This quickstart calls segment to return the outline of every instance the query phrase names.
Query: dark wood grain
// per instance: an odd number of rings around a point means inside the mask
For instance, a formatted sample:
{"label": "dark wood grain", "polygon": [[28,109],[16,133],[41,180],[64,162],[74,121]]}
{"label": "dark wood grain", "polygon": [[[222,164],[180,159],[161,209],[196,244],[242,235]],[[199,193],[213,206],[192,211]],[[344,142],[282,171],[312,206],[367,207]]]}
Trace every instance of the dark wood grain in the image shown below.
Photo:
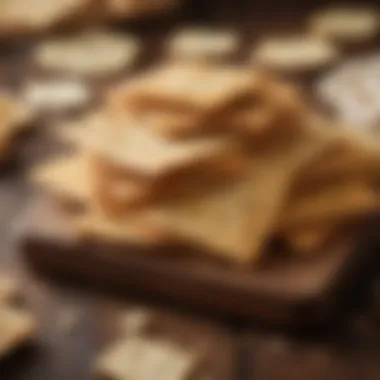
{"label": "dark wood grain", "polygon": [[372,230],[377,230],[377,222],[372,221],[372,226],[365,225],[366,234],[360,238],[368,243],[364,247],[358,246],[359,235],[343,244],[335,245],[328,250],[307,261],[295,260],[286,257],[270,262],[263,268],[245,269],[222,265],[212,261],[207,262],[202,255],[196,256],[191,250],[186,256],[186,248],[165,247],[160,254],[154,248],[146,250],[125,246],[115,245],[100,240],[84,241],[77,235],[58,208],[45,199],[33,205],[25,214],[24,225],[19,237],[22,249],[32,264],[45,270],[49,270],[96,284],[110,285],[126,291],[133,289],[143,290],[151,294],[166,297],[177,302],[204,308],[233,316],[260,319],[268,323],[301,325],[325,321],[339,307],[340,299],[361,278],[361,274],[372,264],[379,242]]}

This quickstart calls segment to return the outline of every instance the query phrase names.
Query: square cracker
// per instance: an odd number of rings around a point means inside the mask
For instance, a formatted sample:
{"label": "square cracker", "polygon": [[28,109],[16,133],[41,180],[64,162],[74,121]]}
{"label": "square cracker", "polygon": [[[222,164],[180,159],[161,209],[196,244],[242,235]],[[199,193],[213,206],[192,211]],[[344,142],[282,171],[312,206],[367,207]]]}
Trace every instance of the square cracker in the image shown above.
{"label": "square cracker", "polygon": [[3,306],[0,306],[0,358],[33,338],[36,332],[36,324],[32,315],[28,313]]}
{"label": "square cracker", "polygon": [[116,90],[113,100],[118,104],[125,104],[126,107],[131,106],[138,109],[145,108],[162,108],[202,113],[221,109],[226,106],[242,93],[248,93],[257,83],[259,76],[251,71],[240,68],[218,68],[201,64],[178,64],[161,67],[139,77]]}
{"label": "square cracker", "polygon": [[127,379],[142,380],[188,380],[196,372],[198,363],[197,356],[181,347],[166,341],[148,339],[136,338],[127,339],[116,344],[103,354],[97,361],[95,365],[95,371],[100,375],[108,378],[111,380],[123,380]]}
{"label": "square cracker", "polygon": [[351,180],[344,183],[338,182],[332,185],[328,184],[323,188],[318,188],[317,191],[306,196],[302,196],[292,201],[284,210],[278,221],[280,230],[287,231],[308,226],[319,226],[343,223],[355,218],[363,216],[378,209],[380,205],[377,194],[367,185],[359,180]]}
{"label": "square cracker", "polygon": [[161,225],[183,239],[205,248],[216,256],[223,257],[236,262],[249,262],[257,259],[267,239],[274,231],[278,217],[284,205],[288,191],[298,170],[312,157],[324,147],[326,143],[325,138],[318,136],[313,132],[299,137],[294,141],[281,148],[277,148],[260,154],[252,158],[250,167],[244,179],[191,199],[181,200],[173,200],[169,203],[163,205],[155,210],[155,216]]}
{"label": "square cracker", "polygon": [[105,156],[111,162],[124,166],[127,171],[136,173],[144,177],[157,178],[170,172],[176,171],[197,165],[201,166],[209,161],[213,161],[220,157],[222,159],[231,155],[236,149],[236,144],[227,137],[207,137],[182,141],[170,141],[152,132],[144,125],[136,125],[135,120],[121,118],[110,128],[106,120],[102,120],[96,127],[89,128],[83,137],[83,147],[93,153]]}
{"label": "square cracker", "polygon": [[57,158],[49,162],[39,165],[31,171],[30,176],[32,181],[60,198],[67,199],[70,201],[77,201],[81,203],[86,203],[91,197],[90,181],[88,167],[88,163],[84,154],[75,154],[74,155]]}

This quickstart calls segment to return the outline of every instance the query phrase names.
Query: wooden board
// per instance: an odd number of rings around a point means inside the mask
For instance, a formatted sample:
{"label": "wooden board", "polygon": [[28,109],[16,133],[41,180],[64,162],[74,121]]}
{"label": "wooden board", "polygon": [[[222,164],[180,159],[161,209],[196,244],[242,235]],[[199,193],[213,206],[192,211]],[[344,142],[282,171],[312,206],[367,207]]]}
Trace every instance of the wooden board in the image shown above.
{"label": "wooden board", "polygon": [[[24,217],[24,223],[20,238],[23,250],[32,263],[37,267],[79,278],[94,284],[107,284],[120,289],[138,289],[192,306],[199,307],[237,317],[254,318],[270,323],[287,325],[325,322],[339,306],[339,300],[360,278],[360,274],[370,263],[378,244],[373,231],[380,221],[372,220],[365,229],[365,235],[334,247],[310,260],[293,260],[286,258],[275,260],[264,267],[255,269],[232,268],[202,259],[199,255],[176,255],[173,251],[168,257],[167,252],[146,252],[138,248],[112,245],[101,242],[83,241],[75,235],[53,204],[45,201],[35,203]],[[354,240],[366,240],[366,246],[354,244]]]}

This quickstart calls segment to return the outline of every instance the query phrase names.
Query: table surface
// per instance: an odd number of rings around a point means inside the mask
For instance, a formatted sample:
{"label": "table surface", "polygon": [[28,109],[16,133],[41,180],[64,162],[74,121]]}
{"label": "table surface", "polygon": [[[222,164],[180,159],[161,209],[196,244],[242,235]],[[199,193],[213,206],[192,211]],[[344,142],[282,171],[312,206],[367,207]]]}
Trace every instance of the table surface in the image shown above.
{"label": "table surface", "polygon": [[[135,296],[119,298],[98,289],[80,288],[76,285],[52,281],[33,273],[23,261],[12,237],[23,210],[33,196],[33,190],[24,177],[30,165],[57,151],[59,144],[55,141],[52,133],[53,127],[62,116],[45,115],[33,133],[23,141],[16,160],[4,170],[0,179],[0,272],[13,273],[21,278],[28,303],[38,316],[41,328],[37,342],[0,363],[0,380],[84,380],[92,378],[90,370],[93,359],[110,338],[107,328],[109,321],[108,314],[115,316],[119,311],[113,304],[145,304],[150,301]],[[233,335],[237,354],[235,379],[281,380],[328,379],[380,379],[380,281],[373,279],[370,284],[362,284],[352,296],[349,307],[352,311],[345,314],[344,318],[320,331],[270,331],[261,326],[235,321],[221,321],[209,316],[187,313],[187,318],[203,319],[224,332],[227,340]],[[208,9],[208,18],[217,25],[236,26],[238,18],[240,28],[245,36],[242,50],[242,54],[252,42],[253,30],[261,25],[292,25],[293,12],[273,12],[272,19],[287,21],[279,23],[270,22],[264,17],[262,23],[256,22],[252,28],[254,11],[219,6],[216,1],[210,1],[212,9]],[[17,90],[26,78],[40,75],[26,57],[34,41],[25,41],[12,47],[2,47],[0,59],[0,83]],[[175,23],[165,22],[155,26],[150,25],[142,31],[144,44],[150,53],[144,59],[149,62],[161,36],[172,28]],[[74,312],[78,317],[73,331],[63,331],[60,325],[60,315]],[[101,92],[106,82],[93,85]],[[164,305],[173,309],[177,313],[176,305]],[[153,302],[153,308],[162,306],[157,302]],[[200,14],[194,14],[190,17],[198,18]],[[182,18],[191,19],[187,13]],[[159,34],[155,28],[161,29]]]}

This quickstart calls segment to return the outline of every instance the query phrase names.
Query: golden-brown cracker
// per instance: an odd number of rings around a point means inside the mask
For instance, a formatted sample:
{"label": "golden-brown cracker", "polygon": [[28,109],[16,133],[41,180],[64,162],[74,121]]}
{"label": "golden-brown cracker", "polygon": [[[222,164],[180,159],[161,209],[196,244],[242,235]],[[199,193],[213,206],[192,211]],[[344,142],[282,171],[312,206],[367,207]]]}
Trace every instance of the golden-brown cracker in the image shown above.
{"label": "golden-brown cracker", "polygon": [[200,355],[187,350],[173,342],[163,340],[135,337],[117,342],[108,348],[97,360],[95,364],[95,373],[110,380],[122,380],[132,378],[136,380],[150,380],[157,379],[158,372],[162,378],[166,380],[187,380],[192,377],[199,368],[200,363],[199,359]]}
{"label": "golden-brown cracker", "polygon": [[330,64],[336,60],[338,56],[338,52],[335,46],[329,41],[323,39],[305,35],[293,35],[289,36],[282,36],[263,39],[254,50],[252,56],[252,62],[263,66],[272,69],[285,72],[300,72],[318,69]]}
{"label": "golden-brown cracker", "polygon": [[95,31],[84,32],[69,37],[45,41],[37,47],[34,54],[36,63],[44,69],[68,73],[78,75],[101,76],[113,74],[117,73],[125,67],[132,65],[139,51],[139,43],[131,36],[114,33],[99,30]]}
{"label": "golden-brown cracker", "polygon": [[68,156],[57,158],[33,168],[30,174],[30,177],[32,181],[46,190],[59,198],[86,203],[91,199],[91,192],[87,156],[79,153],[70,157]]}
{"label": "golden-brown cracker", "polygon": [[123,166],[131,172],[135,172],[139,175],[151,178],[157,178],[170,172],[197,165],[201,166],[209,161],[213,161],[217,157],[223,158],[230,155],[236,148],[228,137],[209,137],[180,141],[170,141],[155,134],[150,131],[142,125],[136,125],[134,120],[120,119],[111,129],[105,120],[103,127],[98,130],[91,128],[90,135],[85,138],[83,142],[90,151],[107,157],[110,161]]}
{"label": "golden-brown cracker", "polygon": [[181,59],[218,59],[227,57],[233,54],[237,50],[239,43],[238,35],[230,30],[226,30],[213,28],[191,27],[177,31],[170,37],[167,45],[167,49],[170,56]]}
{"label": "golden-brown cracker", "polygon": [[295,200],[285,208],[279,220],[279,230],[287,230],[304,226],[314,226],[328,224],[338,224],[350,221],[354,218],[362,217],[379,208],[379,201],[375,191],[365,184],[359,181],[339,182],[334,185],[323,188],[318,188],[315,193],[311,193],[307,196]]}
{"label": "golden-brown cracker", "polygon": [[129,82],[117,89],[111,101],[117,104],[146,110],[155,109],[177,109],[183,112],[197,112],[201,114],[221,109],[226,106],[239,94],[248,92],[255,86],[258,79],[256,73],[246,69],[229,67],[219,68],[204,64],[178,64],[164,66],[147,73]]}
{"label": "golden-brown cracker", "polygon": [[288,191],[299,168],[321,148],[321,142],[315,139],[305,135],[290,143],[285,147],[264,153],[251,159],[250,167],[244,179],[230,183],[224,186],[189,199],[181,200],[174,199],[155,210],[157,220],[166,228],[184,240],[206,249],[210,253],[222,258],[227,258],[236,262],[247,262],[257,260],[265,242],[273,232],[278,216],[284,205]]}
{"label": "golden-brown cracker", "polygon": [[36,333],[36,323],[34,317],[29,313],[4,306],[0,306],[0,358],[23,345],[33,339]]}
{"label": "golden-brown cracker", "polygon": [[98,241],[102,241],[111,243],[136,244],[143,246],[153,246],[165,244],[170,240],[169,235],[159,226],[154,221],[151,217],[149,210],[143,210],[128,213],[125,217],[121,218],[113,219],[105,215],[99,210],[94,208],[84,215],[69,217],[69,220],[72,224],[74,230],[80,238]]}
{"label": "golden-brown cracker", "polygon": [[134,176],[128,175],[128,171],[119,166],[109,162],[101,157],[93,156],[89,160],[90,180],[91,192],[93,199],[107,215],[111,216],[122,215],[131,208],[142,204],[147,201],[152,194],[152,185],[148,182]]}
{"label": "golden-brown cracker", "polygon": [[364,42],[374,37],[379,30],[380,26],[380,18],[377,9],[370,7],[365,7],[358,5],[360,6],[331,7],[315,13],[310,20],[310,28],[312,33],[316,35],[329,38],[340,42],[357,43]]}

